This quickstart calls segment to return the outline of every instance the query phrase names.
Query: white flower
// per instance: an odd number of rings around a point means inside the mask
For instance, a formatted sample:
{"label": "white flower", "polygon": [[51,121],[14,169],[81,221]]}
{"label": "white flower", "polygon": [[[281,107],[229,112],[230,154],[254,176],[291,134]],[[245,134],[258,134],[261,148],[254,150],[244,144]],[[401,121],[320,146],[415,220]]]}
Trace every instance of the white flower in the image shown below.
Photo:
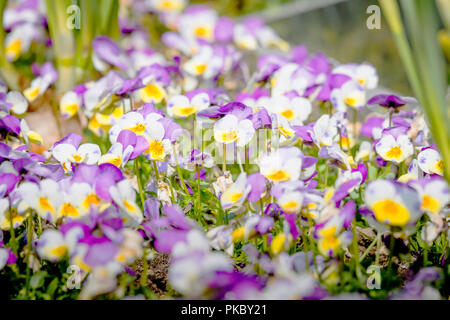
{"label": "white flower", "polygon": [[111,186],[109,190],[112,198],[116,204],[120,207],[125,214],[124,219],[125,223],[133,226],[137,226],[143,221],[143,217],[142,213],[140,209],[136,203],[136,192],[131,186],[130,182],[126,179],[119,182],[114,186]]}
{"label": "white flower", "polygon": [[247,119],[239,120],[236,116],[229,114],[224,117],[216,122],[214,126],[214,137],[216,141],[222,143],[227,144],[231,143],[236,142],[237,146],[241,147],[246,145],[252,139],[255,132],[253,125],[251,121]]}
{"label": "white flower", "polygon": [[285,147],[283,148],[277,149],[274,153],[263,156],[259,161],[260,171],[265,177],[275,182],[291,181],[296,180],[300,177],[301,170],[302,164],[302,155],[301,151],[297,148],[293,147]]}
{"label": "white flower", "polygon": [[74,145],[66,143],[62,143],[53,147],[52,152],[53,157],[61,163],[66,171],[70,171],[71,169],[70,163],[85,163],[91,165],[97,163],[101,155],[101,151],[99,146],[93,143],[89,143],[81,144],[77,149]]}
{"label": "white flower", "polygon": [[440,154],[436,150],[429,148],[420,152],[418,156],[418,164],[421,170],[422,170],[426,173],[431,174],[437,174],[443,176],[444,163],[442,158]]}
{"label": "white flower", "polygon": [[39,185],[31,182],[23,182],[17,189],[22,201],[19,207],[21,213],[29,207],[33,209],[43,218],[53,222],[59,218],[58,209],[61,203],[60,190],[58,183],[51,179],[43,179]]}
{"label": "white flower", "polygon": [[25,98],[20,92],[16,91],[9,91],[6,97],[6,102],[10,103],[12,106],[11,111],[16,114],[20,115],[26,112],[28,107],[28,102]]}
{"label": "white flower", "polygon": [[220,200],[223,207],[225,209],[234,205],[241,205],[250,191],[251,186],[247,184],[247,178],[246,173],[241,173],[237,179],[235,183],[228,187],[226,191],[222,194]]}
{"label": "white flower", "polygon": [[414,151],[413,145],[408,136],[406,135],[401,135],[396,139],[391,135],[384,135],[379,141],[376,145],[376,151],[383,159],[387,161],[391,161],[396,163],[400,163],[412,155]]}
{"label": "white flower", "polygon": [[334,137],[338,134],[336,118],[332,117],[326,114],[320,117],[316,122],[313,127],[313,138],[318,146],[331,146],[333,143]]}
{"label": "white flower", "polygon": [[69,118],[76,114],[76,113],[79,109],[81,104],[81,100],[78,95],[74,92],[72,91],[67,91],[63,96],[60,101],[60,109],[61,115],[65,118]]}

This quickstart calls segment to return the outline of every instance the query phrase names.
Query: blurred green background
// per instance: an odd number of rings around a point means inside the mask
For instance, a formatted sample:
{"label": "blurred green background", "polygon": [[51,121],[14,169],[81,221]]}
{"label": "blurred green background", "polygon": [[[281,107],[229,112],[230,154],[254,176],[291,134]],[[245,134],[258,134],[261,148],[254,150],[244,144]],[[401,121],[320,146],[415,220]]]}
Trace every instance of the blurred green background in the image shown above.
{"label": "blurred green background", "polygon": [[190,3],[203,3],[215,8],[221,14],[233,16],[252,15],[266,18],[267,23],[275,29],[281,37],[292,45],[305,44],[310,52],[323,52],[341,63],[356,62],[356,63],[369,62],[377,68],[380,78],[380,86],[386,87],[404,95],[413,95],[410,87],[393,38],[385,20],[381,17],[381,30],[369,30],[365,24],[369,15],[366,11],[369,5],[378,4],[377,0],[265,0],[201,1],[197,0]]}

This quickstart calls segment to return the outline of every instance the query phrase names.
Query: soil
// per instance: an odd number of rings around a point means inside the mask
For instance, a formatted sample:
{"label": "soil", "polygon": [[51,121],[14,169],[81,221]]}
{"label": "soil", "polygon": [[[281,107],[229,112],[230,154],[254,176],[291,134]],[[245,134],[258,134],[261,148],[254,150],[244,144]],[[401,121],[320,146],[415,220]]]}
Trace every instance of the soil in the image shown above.
{"label": "soil", "polygon": [[[167,293],[168,287],[168,277],[169,259],[169,255],[160,253],[156,253],[153,259],[148,262],[148,279],[147,284],[150,289],[159,297],[163,296]],[[139,282],[143,271],[143,263],[142,259],[137,261],[137,266],[136,271],[138,276],[136,281]]]}

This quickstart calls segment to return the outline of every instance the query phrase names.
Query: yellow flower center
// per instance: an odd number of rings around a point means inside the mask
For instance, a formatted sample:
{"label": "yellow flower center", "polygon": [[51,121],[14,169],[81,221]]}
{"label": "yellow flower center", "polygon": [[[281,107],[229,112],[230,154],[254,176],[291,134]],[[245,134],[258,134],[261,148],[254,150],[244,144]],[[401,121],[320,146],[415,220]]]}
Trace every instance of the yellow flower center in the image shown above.
{"label": "yellow flower center", "polygon": [[135,211],[135,207],[130,203],[126,200],[124,200],[123,203],[124,206],[128,211],[133,212]]}
{"label": "yellow flower center", "polygon": [[394,146],[394,147],[390,149],[390,150],[386,152],[386,157],[390,159],[395,159],[397,160],[402,156],[403,152],[399,146]]}
{"label": "yellow flower center", "polygon": [[128,129],[139,135],[141,135],[145,132],[146,128],[146,126],[142,123],[140,123],[138,124],[133,127],[132,127]]}
{"label": "yellow flower center", "polygon": [[54,209],[52,205],[50,203],[48,198],[46,197],[41,197],[39,200],[39,204],[42,209],[49,212],[54,213]]}
{"label": "yellow flower center", "polygon": [[59,258],[63,256],[67,251],[67,247],[64,245],[53,248],[50,252],[51,254]]}
{"label": "yellow flower center", "polygon": [[157,103],[161,102],[161,101],[166,95],[166,93],[164,89],[155,84],[150,83],[152,84],[148,84],[145,88],[144,87],[141,96],[142,100],[145,102],[155,101]]}
{"label": "yellow flower center", "polygon": [[266,177],[271,180],[276,181],[284,181],[289,180],[290,176],[291,175],[287,172],[283,170],[279,169],[268,175]]}
{"label": "yellow flower center", "polygon": [[78,154],[75,154],[72,156],[73,158],[76,162],[80,162],[84,159],[83,158],[82,156]]}
{"label": "yellow flower center", "polygon": [[372,209],[374,212],[376,219],[381,222],[386,222],[394,226],[403,226],[409,221],[410,215],[408,209],[401,204],[389,199],[379,201],[372,205]]}
{"label": "yellow flower center", "polygon": [[436,163],[436,171],[437,171],[436,173],[441,175],[443,174],[444,164],[443,160],[442,159],[440,160]]}
{"label": "yellow flower center", "polygon": [[119,167],[121,164],[121,158],[119,157],[116,157],[109,159],[107,162],[112,164],[116,166],[117,167]]}
{"label": "yellow flower center", "polygon": [[344,101],[348,106],[352,106],[353,107],[356,103],[356,99],[352,97],[346,97],[344,100]]}
{"label": "yellow flower center", "polygon": [[235,141],[238,137],[238,135],[236,131],[234,130],[229,132],[223,133],[222,133],[221,137],[223,142],[231,142]]}
{"label": "yellow flower center", "polygon": [[75,207],[70,203],[64,203],[61,209],[61,215],[64,216],[77,217],[79,214],[79,212],[77,208]]}
{"label": "yellow flower center", "polygon": [[77,111],[79,107],[78,104],[70,104],[66,105],[63,105],[62,109],[62,113],[67,115],[70,116],[74,115]]}
{"label": "yellow flower center", "polygon": [[30,101],[32,101],[37,97],[40,92],[40,88],[38,87],[34,88],[28,88],[24,90],[24,94],[26,98]]}
{"label": "yellow flower center", "polygon": [[196,65],[195,68],[196,72],[200,75],[204,73],[207,67],[207,65],[205,64],[198,64],[200,65]]}
{"label": "yellow flower center", "polygon": [[163,160],[164,148],[162,141],[158,141],[154,140],[149,142],[149,147],[146,151],[147,154],[151,154],[152,161],[153,160],[157,160],[161,161]]}
{"label": "yellow flower center", "polygon": [[241,227],[237,229],[235,229],[232,233],[232,238],[233,242],[241,241],[244,240],[245,232],[245,227]]}
{"label": "yellow flower center", "polygon": [[91,205],[99,205],[100,203],[100,199],[94,194],[92,193],[88,195],[83,202],[83,205],[86,211],[87,210],[89,209]]}
{"label": "yellow flower center", "polygon": [[289,212],[294,212],[298,210],[298,202],[294,201],[290,201],[281,205],[284,211]]}
{"label": "yellow flower center", "polygon": [[210,34],[210,29],[206,26],[199,26],[195,28],[194,33],[197,36],[195,37],[204,38],[208,38],[208,37]]}
{"label": "yellow flower center", "polygon": [[271,250],[274,254],[278,254],[282,252],[285,248],[286,235],[284,234],[279,234],[273,238],[271,245]]}
{"label": "yellow flower center", "polygon": [[294,114],[294,112],[290,109],[286,109],[288,110],[283,110],[285,111],[281,112],[281,116],[282,115],[288,119],[289,120],[291,120],[293,118]]}
{"label": "yellow flower center", "polygon": [[429,211],[433,213],[437,213],[440,209],[440,205],[438,201],[434,198],[428,195],[424,195],[422,200],[421,209]]}
{"label": "yellow flower center", "polygon": [[7,56],[10,61],[16,60],[21,50],[21,43],[20,39],[15,39],[17,40],[12,41],[7,47],[5,51],[5,55]]}

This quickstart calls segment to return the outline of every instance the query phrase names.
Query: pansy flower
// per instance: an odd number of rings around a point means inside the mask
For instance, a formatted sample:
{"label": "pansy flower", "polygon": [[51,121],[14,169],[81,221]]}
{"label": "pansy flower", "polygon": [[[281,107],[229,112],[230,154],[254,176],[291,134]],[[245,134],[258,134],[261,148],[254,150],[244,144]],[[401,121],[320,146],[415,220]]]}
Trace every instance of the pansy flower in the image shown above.
{"label": "pansy flower", "polygon": [[66,142],[59,143],[53,146],[51,151],[54,158],[61,163],[65,171],[71,171],[71,164],[78,164],[82,163],[91,164],[96,164],[101,156],[101,151],[99,146],[95,144],[90,143],[86,143],[79,145],[79,140],[74,143]]}
{"label": "pansy flower", "polygon": [[38,253],[41,258],[54,262],[61,260],[68,252],[68,247],[64,238],[63,234],[58,230],[48,229],[43,232],[40,237],[37,243],[36,248]]}
{"label": "pansy flower", "polygon": [[23,182],[18,186],[17,191],[20,196],[21,200],[19,207],[19,212],[23,213],[26,209],[31,208],[35,210],[43,219],[46,219],[51,222],[55,222],[59,217],[58,209],[62,201],[62,200],[59,194],[60,190],[58,183],[51,179],[43,179],[38,184],[31,182]]}
{"label": "pansy flower", "polygon": [[375,89],[378,84],[378,77],[376,69],[372,65],[367,63],[359,64],[349,63],[351,64],[345,64],[335,67],[332,72],[334,74],[342,74],[346,75],[350,77],[355,81],[359,83],[363,88],[368,90]]}
{"label": "pansy flower", "polygon": [[245,200],[249,192],[250,192],[251,186],[247,184],[247,177],[245,173],[241,173],[235,182],[224,191],[221,195],[220,200],[223,208],[225,209],[230,207],[234,205],[240,206]]}
{"label": "pansy flower", "polygon": [[429,178],[416,181],[412,181],[411,185],[419,194],[422,200],[421,205],[421,209],[426,212],[430,214],[439,214],[441,210],[447,206],[450,202],[450,190],[447,184],[444,180],[437,178]]}
{"label": "pansy flower", "polygon": [[79,96],[76,92],[72,91],[67,91],[63,96],[60,101],[60,111],[63,118],[69,118],[75,115],[80,108],[82,102]]}
{"label": "pansy flower", "polygon": [[271,181],[276,182],[290,181],[297,180],[300,176],[302,166],[302,162],[303,154],[298,148],[294,147],[283,147],[270,154],[265,155],[261,158],[259,162],[260,170],[261,174]]}
{"label": "pansy flower", "polygon": [[376,180],[369,183],[365,192],[365,201],[368,207],[373,211],[375,219],[381,223],[396,227],[403,227],[409,224],[414,224],[421,215],[421,203],[420,196],[412,189],[404,185],[396,184],[387,180]]}
{"label": "pansy flower", "polygon": [[167,105],[168,115],[178,117],[187,117],[209,107],[210,103],[209,95],[205,92],[194,92],[190,97],[186,95],[179,95],[173,96],[168,100]]}
{"label": "pansy flower", "polygon": [[[17,228],[22,225],[26,217],[18,214],[17,210],[13,209],[9,210],[10,204],[10,200],[7,198],[0,198],[0,229],[3,230],[9,230],[11,227],[11,223],[13,227],[13,228]],[[12,218],[12,224],[11,221],[11,216]]]}
{"label": "pansy flower", "polygon": [[232,114],[229,114],[217,121],[214,125],[214,137],[217,142],[225,144],[228,144],[236,142],[236,145],[241,147],[246,145],[253,138],[255,131],[252,123],[250,120],[246,119],[241,120],[236,116]]}
{"label": "pansy flower", "polygon": [[387,161],[391,161],[396,163],[400,163],[412,155],[414,151],[413,145],[408,136],[404,135],[401,135],[396,138],[392,135],[386,134],[378,141],[375,147],[376,151],[383,159]]}
{"label": "pansy flower", "polygon": [[331,117],[327,114],[320,117],[315,123],[311,131],[309,131],[313,140],[318,147],[325,146],[332,146],[334,139],[338,133],[336,117]]}
{"label": "pansy flower", "polygon": [[418,154],[418,164],[421,170],[428,174],[435,174],[443,176],[444,167],[444,163],[442,158],[438,151],[431,148],[427,148],[423,150]]}
{"label": "pansy flower", "polygon": [[131,186],[128,180],[125,179],[110,187],[109,191],[113,200],[125,214],[124,218],[124,222],[128,225],[135,226],[140,224],[143,219],[143,215],[140,209],[136,203],[136,192]]}
{"label": "pansy flower", "polygon": [[51,85],[57,80],[58,74],[54,68],[52,62],[45,62],[42,66],[35,64],[32,65],[32,71],[37,77],[31,82],[30,87],[24,90],[23,93],[27,100],[31,102],[35,100],[35,99],[43,94],[48,88]]}
{"label": "pansy flower", "polygon": [[312,108],[311,102],[307,99],[302,97],[295,96],[291,99],[283,95],[281,96],[272,97],[267,109],[271,112],[284,116],[292,125],[302,125],[304,121],[306,121],[310,114],[311,114]]}
{"label": "pansy flower", "polygon": [[363,107],[366,103],[366,94],[364,88],[357,82],[349,81],[343,84],[341,88],[333,90],[329,99],[338,111],[346,111],[347,107],[353,108],[357,109]]}
{"label": "pansy flower", "polygon": [[9,104],[11,107],[9,111],[13,113],[14,114],[19,115],[24,114],[27,110],[28,106],[28,102],[25,98],[20,92],[16,91],[11,91],[9,92],[8,92],[5,98],[5,102]]}

